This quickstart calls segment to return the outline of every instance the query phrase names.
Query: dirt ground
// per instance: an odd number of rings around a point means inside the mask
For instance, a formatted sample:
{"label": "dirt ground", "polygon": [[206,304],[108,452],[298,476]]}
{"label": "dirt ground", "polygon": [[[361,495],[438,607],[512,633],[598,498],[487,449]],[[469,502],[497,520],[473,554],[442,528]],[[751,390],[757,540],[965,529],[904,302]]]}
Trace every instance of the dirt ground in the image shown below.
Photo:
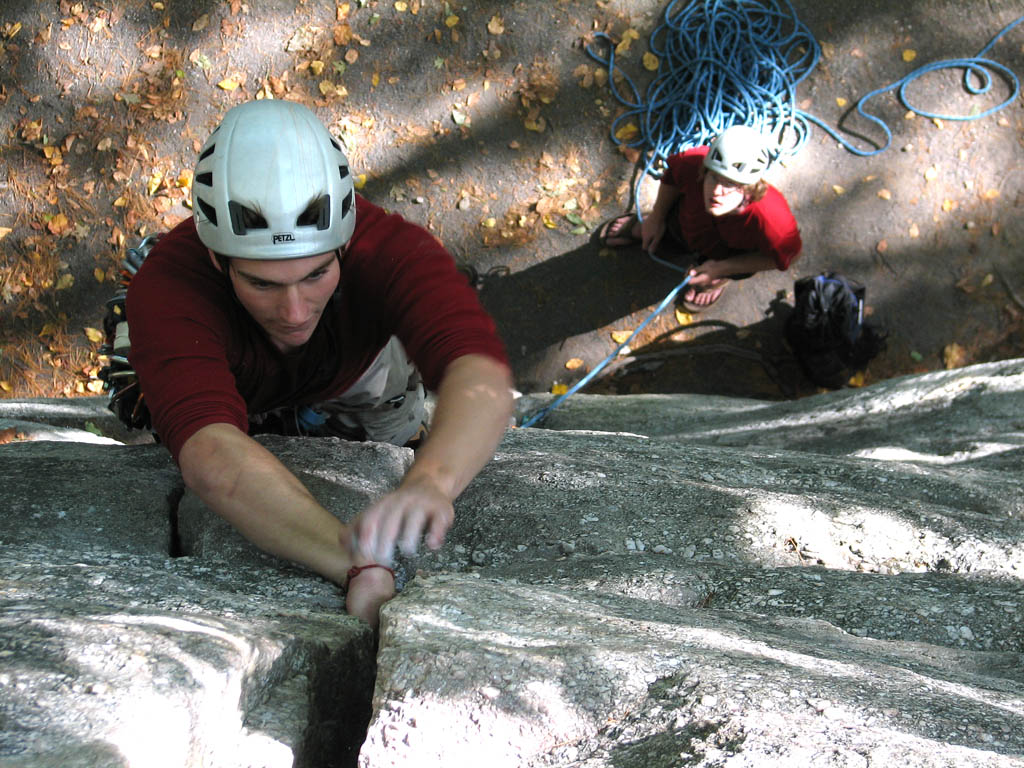
{"label": "dirt ground", "polygon": [[[125,247],[188,216],[190,174],[197,149],[226,110],[245,100],[269,96],[300,100],[313,107],[344,143],[366,197],[430,228],[480,279],[480,295],[505,337],[521,391],[542,391],[575,382],[616,347],[613,335],[638,327],[679,278],[638,251],[602,249],[594,234],[602,222],[631,206],[636,160],[610,141],[611,120],[622,110],[583,50],[596,29],[633,42],[617,61],[642,88],[650,78],[641,61],[665,4],[651,0],[546,0],[441,2],[437,0],[167,0],[5,1],[0,18],[0,299],[0,396],[17,397],[96,393],[100,321]],[[836,269],[866,284],[870,321],[889,332],[887,350],[872,362],[862,382],[1024,354],[1024,219],[1024,98],[985,119],[960,122],[914,116],[889,92],[870,105],[893,131],[893,146],[875,157],[859,158],[816,129],[804,150],[770,173],[799,220],[806,250],[791,269],[732,284],[712,310],[692,318],[667,309],[587,389],[596,392],[695,392],[784,399],[812,392],[782,340],[781,324],[790,306],[795,278]],[[802,109],[880,141],[882,133],[849,112],[860,96],[895,81],[924,62],[972,56],[1001,29],[1024,13],[1024,0],[793,1],[793,8],[822,46],[824,56],[796,93]],[[955,71],[931,75],[912,88],[916,104],[940,113],[976,114],[1006,97],[1011,85],[998,79],[991,95],[969,98]],[[988,55],[1018,73],[1024,71],[1023,24],[1003,38]],[[641,185],[641,204],[652,199],[655,181]]]}

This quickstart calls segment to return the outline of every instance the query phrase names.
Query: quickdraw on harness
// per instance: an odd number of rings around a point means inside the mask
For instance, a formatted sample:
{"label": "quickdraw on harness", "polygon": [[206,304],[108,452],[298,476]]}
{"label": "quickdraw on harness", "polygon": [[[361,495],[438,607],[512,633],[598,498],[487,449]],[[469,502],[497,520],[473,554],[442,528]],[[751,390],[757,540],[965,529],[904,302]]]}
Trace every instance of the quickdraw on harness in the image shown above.
{"label": "quickdraw on harness", "polygon": [[103,322],[105,341],[100,350],[100,354],[108,356],[108,363],[99,372],[98,376],[104,383],[104,390],[109,393],[108,408],[130,429],[151,429],[150,415],[140,388],[136,373],[129,359],[130,345],[129,326],[125,303],[127,288],[152,248],[160,238],[161,234],[153,234],[144,238],[136,247],[128,249],[125,259],[121,262],[119,286],[114,296],[106,302],[106,312]]}

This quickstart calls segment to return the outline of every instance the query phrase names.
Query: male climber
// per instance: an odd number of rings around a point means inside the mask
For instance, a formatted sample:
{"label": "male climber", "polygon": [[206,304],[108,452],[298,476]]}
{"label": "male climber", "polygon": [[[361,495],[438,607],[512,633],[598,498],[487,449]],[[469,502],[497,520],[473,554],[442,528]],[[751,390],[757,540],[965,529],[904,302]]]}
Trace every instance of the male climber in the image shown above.
{"label": "male climber", "polygon": [[[490,458],[510,419],[512,383],[504,349],[491,320],[443,247],[424,229],[387,213],[355,193],[349,165],[337,141],[309,109],[291,101],[263,100],[231,108],[203,146],[195,166],[192,216],[161,238],[129,285],[126,304],[131,336],[130,356],[156,432],[178,463],[187,486],[256,545],[347,587],[347,611],[376,626],[380,606],[395,593],[391,559],[395,545],[411,553],[423,536],[430,548],[440,547],[454,519],[453,501]],[[317,502],[298,479],[249,435],[276,425],[293,434],[327,434],[418,446],[412,465],[398,486],[344,524]],[[427,435],[423,385],[437,392],[437,403]]]}

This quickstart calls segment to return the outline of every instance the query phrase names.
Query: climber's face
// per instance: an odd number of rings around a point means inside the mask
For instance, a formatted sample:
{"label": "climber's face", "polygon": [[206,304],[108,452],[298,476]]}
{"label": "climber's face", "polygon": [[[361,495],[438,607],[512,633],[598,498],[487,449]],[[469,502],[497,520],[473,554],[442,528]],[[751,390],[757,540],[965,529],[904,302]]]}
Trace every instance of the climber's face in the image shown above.
{"label": "climber's face", "polygon": [[337,253],[327,253],[308,257],[277,261],[268,261],[231,258],[228,272],[238,300],[265,332],[272,343],[281,351],[287,353],[297,350],[310,339],[330,298],[338,285],[341,276]]}
{"label": "climber's face", "polygon": [[705,173],[703,185],[703,193],[705,210],[713,216],[720,216],[735,212],[741,209],[745,202],[745,191],[743,186],[727,179],[708,169]]}

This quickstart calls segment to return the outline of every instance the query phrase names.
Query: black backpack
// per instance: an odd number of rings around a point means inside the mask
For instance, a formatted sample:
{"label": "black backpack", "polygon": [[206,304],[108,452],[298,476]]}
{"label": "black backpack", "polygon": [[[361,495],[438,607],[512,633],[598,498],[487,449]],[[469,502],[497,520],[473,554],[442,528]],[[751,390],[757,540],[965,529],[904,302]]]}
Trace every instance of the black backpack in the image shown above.
{"label": "black backpack", "polygon": [[795,307],[785,324],[785,336],[806,376],[818,386],[833,389],[841,388],[855,371],[861,370],[885,347],[885,335],[864,322],[865,287],[832,271],[801,279],[795,282]]}

